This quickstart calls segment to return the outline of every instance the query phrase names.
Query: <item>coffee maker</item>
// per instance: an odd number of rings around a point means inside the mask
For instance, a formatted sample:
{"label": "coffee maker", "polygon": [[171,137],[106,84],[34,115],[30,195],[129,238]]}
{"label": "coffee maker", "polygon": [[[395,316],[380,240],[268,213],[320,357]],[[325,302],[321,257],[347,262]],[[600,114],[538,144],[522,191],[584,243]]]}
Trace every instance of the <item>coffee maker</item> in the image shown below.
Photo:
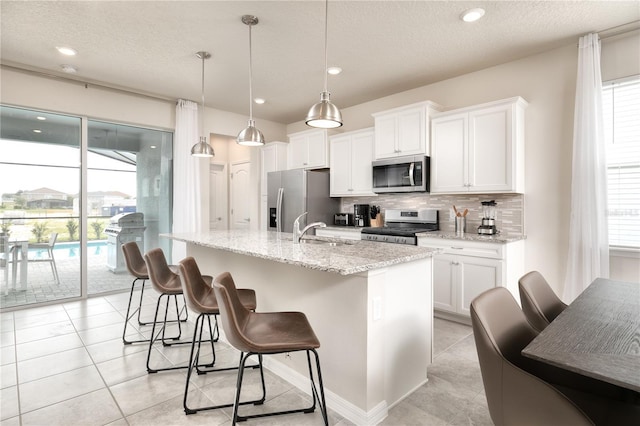
{"label": "coffee maker", "polygon": [[357,227],[370,227],[370,205],[366,204],[354,204],[354,225]]}
{"label": "coffee maker", "polygon": [[489,201],[481,201],[482,209],[482,215],[481,224],[478,228],[478,234],[490,235],[494,235],[498,233],[496,226],[496,203],[494,199]]}

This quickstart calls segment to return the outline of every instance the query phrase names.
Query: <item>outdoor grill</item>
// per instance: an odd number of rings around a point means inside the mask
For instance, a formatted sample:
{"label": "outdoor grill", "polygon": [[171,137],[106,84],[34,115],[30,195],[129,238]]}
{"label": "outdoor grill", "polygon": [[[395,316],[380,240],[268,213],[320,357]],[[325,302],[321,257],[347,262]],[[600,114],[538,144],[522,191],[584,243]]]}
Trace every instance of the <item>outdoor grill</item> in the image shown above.
{"label": "outdoor grill", "polygon": [[124,256],[121,247],[124,243],[135,241],[138,245],[142,253],[144,253],[144,232],[146,228],[144,225],[144,217],[143,213],[123,213],[113,216],[110,220],[109,226],[104,231],[107,236],[107,266],[110,271],[117,273],[126,271]]}

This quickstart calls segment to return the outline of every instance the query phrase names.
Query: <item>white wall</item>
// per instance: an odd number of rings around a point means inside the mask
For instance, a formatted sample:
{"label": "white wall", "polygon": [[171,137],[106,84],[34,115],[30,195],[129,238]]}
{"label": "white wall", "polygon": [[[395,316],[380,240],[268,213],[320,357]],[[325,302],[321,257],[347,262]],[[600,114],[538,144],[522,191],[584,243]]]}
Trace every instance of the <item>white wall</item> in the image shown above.
{"label": "white wall", "polygon": [[[371,113],[429,99],[450,109],[521,95],[529,103],[526,113],[526,144],[525,148],[526,166],[525,218],[526,248],[525,270],[538,270],[545,276],[558,294],[562,294],[566,265],[568,245],[574,101],[577,69],[577,42],[564,47],[390,96],[342,110],[344,125],[340,130],[349,131],[372,126],[374,122]],[[636,42],[620,41],[617,50],[609,55],[626,64],[624,72],[640,73],[636,52],[627,52]],[[612,262],[614,269],[612,275],[619,279],[638,281],[638,259],[629,258]],[[298,131],[305,127],[303,121],[287,126],[287,133]],[[610,74],[621,66],[610,66]],[[621,266],[620,262],[631,261]],[[624,61],[625,56],[630,64]]]}

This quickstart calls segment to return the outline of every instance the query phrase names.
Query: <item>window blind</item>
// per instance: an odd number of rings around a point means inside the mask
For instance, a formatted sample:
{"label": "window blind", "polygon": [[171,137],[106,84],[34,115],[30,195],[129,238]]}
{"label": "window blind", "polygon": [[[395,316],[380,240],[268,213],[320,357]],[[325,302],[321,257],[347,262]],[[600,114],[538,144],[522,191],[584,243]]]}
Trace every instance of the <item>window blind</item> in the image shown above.
{"label": "window blind", "polygon": [[607,157],[608,205],[609,244],[613,247],[635,248],[640,249],[640,76],[629,79],[603,84],[603,119]]}

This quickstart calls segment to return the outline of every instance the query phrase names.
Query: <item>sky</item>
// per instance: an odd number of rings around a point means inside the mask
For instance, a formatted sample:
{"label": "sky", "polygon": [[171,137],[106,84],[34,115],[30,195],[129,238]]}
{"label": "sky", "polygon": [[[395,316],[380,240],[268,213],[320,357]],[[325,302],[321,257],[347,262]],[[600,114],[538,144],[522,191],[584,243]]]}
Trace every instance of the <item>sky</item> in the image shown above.
{"label": "sky", "polygon": [[[80,184],[80,167],[79,149],[65,146],[30,143],[3,140],[0,149],[0,194],[14,193],[20,190],[33,190],[45,187],[69,194],[75,194],[79,192]],[[105,191],[117,191],[136,197],[136,178],[135,167],[89,152],[87,162],[90,169],[106,169],[110,171],[96,170],[89,170],[88,177],[88,192]]]}

